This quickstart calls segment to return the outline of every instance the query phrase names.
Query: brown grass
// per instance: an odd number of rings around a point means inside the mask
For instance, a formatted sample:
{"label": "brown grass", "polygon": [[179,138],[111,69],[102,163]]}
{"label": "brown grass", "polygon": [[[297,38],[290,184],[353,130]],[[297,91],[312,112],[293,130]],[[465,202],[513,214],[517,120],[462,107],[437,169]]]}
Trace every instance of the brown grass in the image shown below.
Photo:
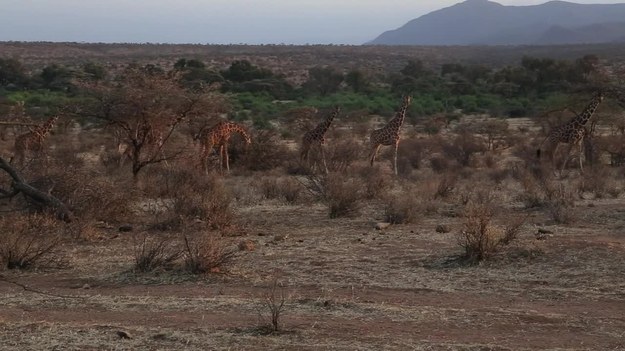
{"label": "brown grass", "polygon": [[220,272],[222,267],[233,260],[236,250],[229,248],[228,242],[217,233],[213,232],[194,233],[193,238],[188,235],[184,235],[184,246],[183,257],[185,265],[185,270],[194,274],[200,274]]}
{"label": "brown grass", "polygon": [[171,269],[176,261],[182,256],[182,250],[179,244],[175,243],[172,239],[162,236],[151,235],[147,233],[143,233],[134,239],[134,271],[139,272],[150,272],[159,269]]}
{"label": "brown grass", "polygon": [[60,250],[63,240],[63,236],[67,235],[65,225],[48,216],[37,214],[29,215],[16,214],[0,217],[0,227],[2,231],[0,238],[0,264],[3,269],[55,268],[66,266],[66,261]]}

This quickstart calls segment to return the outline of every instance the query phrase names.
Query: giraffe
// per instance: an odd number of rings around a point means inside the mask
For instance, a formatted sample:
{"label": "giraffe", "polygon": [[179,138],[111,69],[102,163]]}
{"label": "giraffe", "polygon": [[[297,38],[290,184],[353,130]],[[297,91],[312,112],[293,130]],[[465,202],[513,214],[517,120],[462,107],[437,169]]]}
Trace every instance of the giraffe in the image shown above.
{"label": "giraffe", "polygon": [[552,129],[545,139],[541,143],[537,151],[537,158],[541,158],[541,148],[546,141],[551,145],[550,159],[552,160],[558,148],[560,143],[565,143],[569,145],[564,162],[562,166],[561,172],[564,170],[569,159],[571,151],[574,146],[578,146],[580,150],[579,161],[580,172],[583,172],[582,160],[583,150],[583,141],[584,137],[588,132],[585,126],[592,116],[604,98],[603,92],[597,92],[593,97],[590,102],[582,112],[566,123]]}
{"label": "giraffe", "polygon": [[397,153],[400,140],[400,130],[404,122],[407,109],[411,102],[411,98],[408,94],[403,97],[402,104],[396,113],[394,118],[386,124],[383,128],[375,130],[371,133],[370,138],[371,151],[370,152],[370,165],[372,166],[379,150],[380,146],[389,146],[394,145],[393,168],[395,175],[397,175]]}
{"label": "giraffe", "polygon": [[232,133],[238,133],[245,139],[246,145],[251,144],[251,137],[244,127],[236,123],[226,121],[222,121],[213,126],[213,127],[201,129],[193,138],[194,140],[199,141],[201,148],[201,162],[205,173],[208,174],[208,158],[214,148],[219,148],[220,162],[220,171],[223,171],[223,165],[225,160],[226,171],[229,171],[228,143]]}
{"label": "giraffe", "polygon": [[324,149],[325,139],[325,135],[329,128],[332,122],[340,112],[340,106],[335,106],[333,110],[325,120],[320,123],[313,129],[305,133],[302,140],[302,147],[300,157],[301,161],[308,162],[309,154],[312,147],[318,145],[320,150],[322,161],[326,175],[328,171],[326,162]]}
{"label": "giraffe", "polygon": [[15,155],[14,158],[18,163],[22,163],[25,159],[27,152],[38,152],[42,150],[43,142],[57,121],[60,116],[56,115],[51,117],[42,124],[38,126],[26,133],[17,136],[14,142]]}

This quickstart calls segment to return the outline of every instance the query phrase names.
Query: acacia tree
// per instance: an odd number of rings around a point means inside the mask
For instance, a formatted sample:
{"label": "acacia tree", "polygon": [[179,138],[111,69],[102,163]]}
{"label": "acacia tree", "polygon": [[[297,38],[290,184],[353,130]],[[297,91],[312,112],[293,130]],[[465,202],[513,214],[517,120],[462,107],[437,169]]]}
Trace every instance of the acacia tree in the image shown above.
{"label": "acacia tree", "polygon": [[179,75],[173,72],[166,73],[160,70],[131,66],[112,82],[82,82],[81,85],[88,97],[84,105],[79,111],[80,115],[93,117],[105,121],[117,138],[119,146],[123,145],[125,156],[132,160],[132,175],[136,178],[140,171],[148,165],[172,160],[180,155],[182,150],[173,151],[166,149],[174,134],[184,121],[192,122],[192,120],[220,113],[226,112],[227,106],[222,95],[207,88],[197,87],[193,90],[188,90],[181,83]]}

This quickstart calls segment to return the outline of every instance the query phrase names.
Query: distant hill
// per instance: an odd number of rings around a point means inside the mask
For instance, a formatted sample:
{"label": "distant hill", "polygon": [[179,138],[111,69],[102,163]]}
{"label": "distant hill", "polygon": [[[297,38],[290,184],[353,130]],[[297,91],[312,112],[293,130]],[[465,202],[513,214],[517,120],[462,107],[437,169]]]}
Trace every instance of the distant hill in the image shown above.
{"label": "distant hill", "polygon": [[562,1],[551,1],[541,5],[523,6],[506,6],[487,0],[469,0],[452,6],[435,11],[410,21],[398,29],[385,32],[366,44],[379,45],[540,45],[585,44],[625,42],[625,4],[578,4]]}

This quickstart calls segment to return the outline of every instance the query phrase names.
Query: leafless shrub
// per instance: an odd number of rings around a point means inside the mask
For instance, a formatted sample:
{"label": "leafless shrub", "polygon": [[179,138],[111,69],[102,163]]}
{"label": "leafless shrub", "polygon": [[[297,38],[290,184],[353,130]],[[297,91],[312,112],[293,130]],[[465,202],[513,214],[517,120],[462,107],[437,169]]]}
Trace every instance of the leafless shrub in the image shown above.
{"label": "leafless shrub", "polygon": [[419,169],[426,149],[425,143],[421,140],[412,138],[404,140],[399,144],[398,155],[398,174],[405,176],[409,175],[415,169]]}
{"label": "leafless shrub", "polygon": [[233,214],[231,206],[232,200],[229,192],[219,174],[212,173],[207,176],[189,169],[179,168],[163,169],[152,178],[146,178],[146,182],[150,183],[149,187],[160,189],[154,195],[160,198],[164,198],[169,200],[166,204],[165,213],[159,213],[157,226],[167,229],[177,229],[187,220],[199,221],[204,224],[206,228],[215,229],[222,229],[231,225],[233,221]]}
{"label": "leafless shrub", "polygon": [[247,151],[245,158],[245,165],[248,170],[257,171],[270,170],[286,164],[289,161],[297,158],[295,151],[291,150],[281,141],[280,136],[277,132],[269,130],[262,130],[255,133],[252,137],[252,142]]}
{"label": "leafless shrub", "polygon": [[266,326],[264,327],[271,333],[279,332],[282,328],[281,318],[283,314],[285,305],[288,299],[285,291],[276,278],[270,287],[268,292],[264,295],[263,307],[266,311],[266,318],[260,310],[259,313],[262,319],[265,320],[269,319],[269,323],[265,322]]}
{"label": "leafless shrub", "polygon": [[448,157],[456,161],[460,166],[465,167],[469,166],[473,155],[478,152],[485,152],[487,149],[482,140],[469,133],[464,133],[459,135],[450,143],[445,142],[441,145],[443,153]]}
{"label": "leafless shrub", "polygon": [[592,193],[595,198],[603,198],[607,195],[611,196],[615,198],[619,196],[622,190],[616,182],[612,173],[607,167],[596,166],[583,174],[580,181],[578,189],[579,194],[588,193]]}
{"label": "leafless shrub", "polygon": [[[78,218],[84,221],[97,220],[110,222],[123,221],[127,218],[136,195],[135,189],[129,184],[114,178],[103,175],[94,171],[69,165],[65,167],[55,166],[48,167],[43,173],[27,175],[33,179],[30,184],[42,191],[50,193],[67,205]],[[42,210],[39,204],[31,202],[28,206],[33,210],[38,212]]]}
{"label": "leafless shrub", "polygon": [[576,192],[571,185],[560,182],[547,183],[546,189],[547,209],[554,221],[561,224],[567,224],[573,222],[575,218],[574,212]]}
{"label": "leafless shrub", "polygon": [[500,184],[506,179],[510,176],[510,170],[508,169],[493,169],[489,171],[488,170],[487,176],[496,184]]}
{"label": "leafless shrub", "polygon": [[183,256],[186,270],[191,273],[196,274],[212,273],[219,272],[222,266],[232,261],[236,251],[228,247],[228,243],[218,234],[213,232],[200,233],[192,239],[188,235],[184,234],[184,241]]}
{"label": "leafless shrub", "polygon": [[135,261],[134,270],[138,272],[149,272],[159,268],[166,269],[171,269],[174,262],[182,256],[182,249],[171,239],[164,237],[159,237],[145,233],[138,238],[135,238],[134,243],[134,255]]}
{"label": "leafless shrub", "polygon": [[464,259],[470,262],[478,262],[490,258],[497,250],[504,240],[504,234],[502,230],[491,223],[495,212],[491,206],[482,204],[470,204],[465,207],[464,216],[464,228],[458,236],[458,243],[464,250]]}
{"label": "leafless shrub", "polygon": [[362,185],[355,179],[343,179],[343,178],[330,175],[326,180],[325,185],[326,186],[325,199],[328,205],[330,218],[335,218],[348,216],[356,214],[360,209],[361,205],[360,201],[362,197],[361,193]]}
{"label": "leafless shrub", "polygon": [[422,217],[423,209],[423,199],[417,194],[410,192],[405,192],[403,194],[389,197],[385,204],[385,221],[394,224],[401,224],[416,223]]}
{"label": "leafless shrub", "polygon": [[430,159],[430,165],[433,171],[437,173],[443,173],[448,171],[452,169],[454,167],[453,166],[449,159],[446,158],[441,156],[435,156]]}
{"label": "leafless shrub", "polygon": [[355,162],[360,159],[362,146],[355,140],[351,138],[342,138],[344,139],[334,140],[326,149],[326,153],[327,165],[330,172],[344,172]]}
{"label": "leafless shrub", "polygon": [[280,199],[290,204],[294,204],[301,200],[304,188],[301,183],[291,177],[285,177],[267,176],[260,179],[256,184],[265,198],[270,199]]}
{"label": "leafless shrub", "polygon": [[510,244],[513,241],[518,237],[519,232],[521,228],[525,223],[528,217],[529,216],[523,216],[514,218],[508,221],[510,223],[505,226],[503,235],[501,239],[501,244],[506,245]]}
{"label": "leafless shrub", "polygon": [[0,262],[2,268],[11,269],[26,269],[34,267],[53,268],[59,268],[65,266],[66,262],[59,249],[61,245],[65,229],[64,225],[54,219],[44,215],[36,214],[29,215],[15,214],[0,217],[0,227],[3,233],[0,237]]}
{"label": "leafless shrub", "polygon": [[457,181],[457,176],[453,174],[446,173],[438,180],[435,194],[434,195],[434,199],[441,198],[443,199],[448,197],[452,193],[455,188]]}
{"label": "leafless shrub", "polygon": [[518,196],[518,200],[524,204],[526,208],[536,208],[546,206],[547,196],[545,190],[550,179],[543,177],[525,169],[519,169],[513,173],[521,185],[523,190]]}
{"label": "leafless shrub", "polygon": [[363,194],[364,198],[369,199],[379,198],[381,195],[386,193],[392,187],[392,178],[391,174],[384,172],[380,166],[376,165],[372,167],[367,166],[357,169],[358,176],[362,179],[364,187],[363,188]]}

